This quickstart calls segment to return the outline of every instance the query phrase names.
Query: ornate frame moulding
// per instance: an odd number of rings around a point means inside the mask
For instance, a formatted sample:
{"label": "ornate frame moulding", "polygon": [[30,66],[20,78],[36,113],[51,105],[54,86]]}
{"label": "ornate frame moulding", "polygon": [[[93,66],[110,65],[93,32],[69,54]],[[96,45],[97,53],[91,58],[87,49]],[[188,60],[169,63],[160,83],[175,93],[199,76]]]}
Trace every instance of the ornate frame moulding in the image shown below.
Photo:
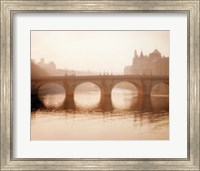
{"label": "ornate frame moulding", "polygon": [[[191,1],[187,0],[171,0],[167,1],[163,0],[135,1],[136,0],[120,1],[75,1],[71,0],[67,1],[53,1],[49,0],[43,1],[22,1],[14,0],[8,1],[4,0],[0,0],[1,4],[1,71],[0,79],[1,85],[1,94],[0,98],[1,108],[1,123],[1,170],[199,170],[199,146],[200,142],[199,137],[199,75],[200,71],[199,44],[199,8],[200,0],[195,0]],[[60,159],[32,158],[14,159],[12,156],[13,151],[12,146],[14,142],[12,137],[13,131],[12,127],[13,123],[12,117],[13,111],[12,95],[13,93],[13,82],[12,63],[13,59],[12,54],[13,49],[12,34],[12,26],[13,16],[17,13],[34,13],[38,12],[42,13],[55,12],[105,12],[117,12],[144,13],[164,13],[168,12],[173,13],[179,13],[183,12],[187,13],[188,29],[188,82],[188,154],[187,158],[183,159],[178,158],[168,159],[159,158],[155,159],[145,158],[141,159],[133,158],[125,159],[116,158],[112,159],[106,158],[96,159],[88,158],[80,159],[72,158],[66,159],[64,158]]]}

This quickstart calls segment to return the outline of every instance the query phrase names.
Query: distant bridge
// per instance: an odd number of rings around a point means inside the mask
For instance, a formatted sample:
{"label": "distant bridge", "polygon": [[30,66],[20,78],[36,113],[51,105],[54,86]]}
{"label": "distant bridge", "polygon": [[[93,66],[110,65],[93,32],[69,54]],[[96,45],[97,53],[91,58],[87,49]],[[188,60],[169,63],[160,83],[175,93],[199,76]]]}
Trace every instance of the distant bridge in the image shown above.
{"label": "distant bridge", "polygon": [[160,83],[163,83],[169,85],[169,76],[153,75],[94,75],[90,76],[50,76],[38,77],[34,77],[31,79],[32,91],[32,95],[33,93],[37,95],[41,86],[48,83],[55,83],[61,85],[65,90],[65,100],[63,106],[68,109],[73,109],[75,108],[74,95],[75,90],[77,86],[83,83],[89,82],[93,83],[99,87],[101,92],[101,98],[100,103],[103,107],[106,103],[107,104],[111,103],[111,95],[113,87],[117,84],[121,82],[129,82],[136,86],[138,92],[138,96],[149,96],[151,95],[151,91],[154,86]]}

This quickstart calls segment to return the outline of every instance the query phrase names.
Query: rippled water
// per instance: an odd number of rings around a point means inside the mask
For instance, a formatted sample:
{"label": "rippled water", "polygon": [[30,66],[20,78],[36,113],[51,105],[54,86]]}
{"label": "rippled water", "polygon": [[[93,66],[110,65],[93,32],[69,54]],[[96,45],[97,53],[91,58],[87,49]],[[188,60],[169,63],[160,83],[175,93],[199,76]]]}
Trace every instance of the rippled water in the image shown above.
{"label": "rippled water", "polygon": [[[98,92],[93,91],[86,93],[77,92],[75,96],[76,110],[71,111],[61,110],[53,110],[49,111],[45,110],[39,110],[32,112],[31,123],[31,139],[34,140],[165,140],[169,139],[169,100],[168,96],[153,96],[150,98],[138,98],[134,93],[127,90],[116,90],[112,96],[112,100],[113,110],[105,112],[103,109],[97,107],[100,99]],[[59,94],[55,95],[48,95],[43,98],[45,105],[50,106],[52,105],[59,106],[64,98],[64,95]]]}

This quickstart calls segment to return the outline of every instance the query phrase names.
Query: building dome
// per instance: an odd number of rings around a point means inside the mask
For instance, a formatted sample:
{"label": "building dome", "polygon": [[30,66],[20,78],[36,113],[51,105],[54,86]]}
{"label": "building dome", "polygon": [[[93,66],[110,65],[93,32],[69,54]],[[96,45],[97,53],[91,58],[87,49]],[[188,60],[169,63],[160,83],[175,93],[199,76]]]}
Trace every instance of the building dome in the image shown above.
{"label": "building dome", "polygon": [[156,49],[151,53],[150,52],[149,57],[153,60],[157,59],[162,57],[160,51],[159,53],[158,49]]}
{"label": "building dome", "polygon": [[156,54],[162,54],[157,50],[159,49],[156,49],[151,53]]}

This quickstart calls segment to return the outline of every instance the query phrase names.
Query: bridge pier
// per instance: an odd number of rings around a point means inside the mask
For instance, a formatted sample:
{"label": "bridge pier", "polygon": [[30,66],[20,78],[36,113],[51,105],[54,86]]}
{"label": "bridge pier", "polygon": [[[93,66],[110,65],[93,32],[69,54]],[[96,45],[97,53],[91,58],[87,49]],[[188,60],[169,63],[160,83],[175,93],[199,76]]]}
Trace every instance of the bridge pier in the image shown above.
{"label": "bridge pier", "polygon": [[105,95],[101,96],[100,104],[100,108],[104,111],[111,111],[113,109],[111,97],[111,93],[110,95]]}
{"label": "bridge pier", "polygon": [[75,109],[74,95],[66,95],[63,105],[63,108],[66,109]]}
{"label": "bridge pier", "polygon": [[141,109],[145,111],[152,111],[152,107],[151,98],[150,96],[144,96],[142,99],[142,107],[141,105],[142,108]]}
{"label": "bridge pier", "polygon": [[144,83],[142,86],[143,92],[143,96],[151,96],[151,91],[152,87],[150,83]]}
{"label": "bridge pier", "polygon": [[111,111],[113,109],[111,96],[112,86],[105,85],[105,83],[102,84],[104,85],[101,89],[101,95],[100,104],[100,108],[104,111]]}
{"label": "bridge pier", "polygon": [[65,83],[64,87],[65,89],[65,99],[63,104],[63,108],[66,109],[74,109],[76,108],[75,104],[74,97],[75,86],[71,84]]}

